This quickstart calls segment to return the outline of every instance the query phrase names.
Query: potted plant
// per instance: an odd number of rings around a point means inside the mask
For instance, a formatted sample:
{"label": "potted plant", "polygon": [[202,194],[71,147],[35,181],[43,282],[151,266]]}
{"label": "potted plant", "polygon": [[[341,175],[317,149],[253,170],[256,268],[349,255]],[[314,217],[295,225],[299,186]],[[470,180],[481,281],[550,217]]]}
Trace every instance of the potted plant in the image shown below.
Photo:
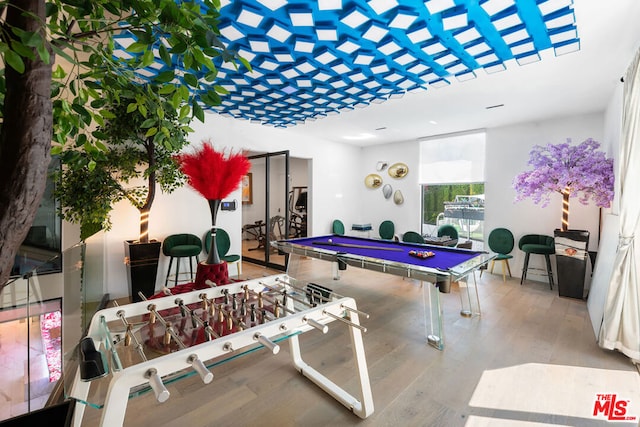
{"label": "potted plant", "polygon": [[134,83],[117,75],[105,75],[103,82],[103,97],[93,103],[93,108],[101,108],[102,123],[93,134],[100,142],[102,150],[92,149],[90,144],[62,151],[60,155],[64,165],[56,192],[61,204],[63,218],[71,222],[79,223],[83,240],[100,230],[110,230],[110,213],[115,202],[126,199],[139,211],[140,219],[139,238],[125,241],[125,260],[131,295],[134,301],[139,301],[138,290],[149,297],[154,293],[161,242],[149,238],[149,214],[155,198],[157,185],[162,191],[169,192],[184,184],[185,178],[172,157],[188,144],[186,137],[190,118],[176,109],[169,96],[161,94],[156,85]]}
{"label": "potted plant", "polygon": [[517,175],[514,181],[514,188],[517,192],[516,201],[531,198],[536,203],[542,203],[543,207],[549,205],[551,194],[560,193],[563,199],[562,212],[562,224],[560,229],[555,230],[556,244],[556,257],[559,295],[583,299],[589,233],[585,230],[569,230],[569,198],[576,198],[585,205],[592,201],[601,207],[609,207],[614,195],[614,182],[613,159],[607,159],[604,152],[598,150],[600,143],[590,138],[577,145],[572,145],[569,138],[566,143],[532,147],[528,164],[533,169]]}

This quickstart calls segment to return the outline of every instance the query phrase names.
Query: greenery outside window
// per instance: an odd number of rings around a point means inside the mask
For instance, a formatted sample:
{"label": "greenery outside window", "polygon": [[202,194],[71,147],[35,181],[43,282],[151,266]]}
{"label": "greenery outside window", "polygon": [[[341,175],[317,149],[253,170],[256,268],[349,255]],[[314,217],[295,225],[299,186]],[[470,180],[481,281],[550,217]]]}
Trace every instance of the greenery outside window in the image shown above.
{"label": "greenery outside window", "polygon": [[446,224],[451,224],[457,229],[460,238],[478,241],[483,241],[484,227],[484,183],[457,183],[451,184],[422,185],[422,213],[423,233],[435,235],[439,226]]}

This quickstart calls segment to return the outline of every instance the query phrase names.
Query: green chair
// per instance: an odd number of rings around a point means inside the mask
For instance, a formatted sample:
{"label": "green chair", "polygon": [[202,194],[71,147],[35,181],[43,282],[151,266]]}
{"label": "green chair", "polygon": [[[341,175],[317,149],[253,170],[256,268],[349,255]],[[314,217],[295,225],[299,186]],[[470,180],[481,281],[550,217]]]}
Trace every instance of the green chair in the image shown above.
{"label": "green chair", "polygon": [[198,257],[202,249],[202,242],[200,238],[192,234],[184,233],[171,235],[165,238],[162,244],[162,251],[164,255],[170,257],[169,264],[165,281],[165,287],[167,286],[172,265],[174,258],[177,258],[175,274],[175,285],[177,285],[179,276],[180,262],[181,258],[189,258],[190,276],[191,280],[193,280],[193,257],[198,265]]}
{"label": "green chair", "polygon": [[550,289],[553,289],[553,274],[549,255],[555,254],[555,249],[554,238],[547,235],[530,234],[522,236],[519,240],[518,245],[519,249],[525,252],[525,257],[522,276],[520,283],[521,285],[526,278],[528,268],[529,258],[531,254],[536,254],[543,255],[545,258],[547,269],[547,273]]}
{"label": "green chair", "polygon": [[[227,262],[227,264],[235,264],[237,273],[237,277],[239,277],[241,273],[241,256],[237,254],[228,254],[231,246],[230,237],[226,231],[221,228],[217,228],[216,235],[216,246],[221,260]],[[210,230],[205,233],[204,240],[204,248],[206,253],[208,254],[211,247],[211,241],[212,239]]]}
{"label": "green chair", "polygon": [[403,242],[416,243],[424,244],[426,242],[425,241],[422,235],[416,232],[412,231],[408,231],[403,234],[402,239]]}
{"label": "green chair", "polygon": [[333,221],[332,226],[332,233],[338,235],[344,235],[345,233],[345,227],[342,221],[341,221],[337,219]]}
{"label": "green chair", "polygon": [[447,236],[453,240],[446,246],[455,247],[458,241],[458,232],[454,225],[446,224],[439,227],[437,232],[437,236],[440,237]]}
{"label": "green chair", "polygon": [[395,231],[395,227],[393,222],[389,220],[385,220],[380,224],[379,229],[379,234],[382,239],[388,240],[392,240],[394,239]]}
{"label": "green chair", "polygon": [[510,277],[513,277],[510,270],[509,259],[514,258],[511,254],[515,243],[514,237],[511,231],[505,228],[496,228],[489,233],[488,240],[488,245],[491,251],[496,253],[497,257],[492,260],[491,264],[490,273],[493,273],[494,266],[496,261],[502,261],[502,270],[503,282],[506,282],[506,276],[505,272],[508,271]]}

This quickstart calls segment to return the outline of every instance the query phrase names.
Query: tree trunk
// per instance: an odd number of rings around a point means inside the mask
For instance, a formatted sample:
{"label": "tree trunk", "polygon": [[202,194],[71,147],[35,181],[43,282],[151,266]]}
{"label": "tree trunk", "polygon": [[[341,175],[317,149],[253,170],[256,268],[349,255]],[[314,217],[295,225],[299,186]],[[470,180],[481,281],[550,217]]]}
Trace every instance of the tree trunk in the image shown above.
{"label": "tree trunk", "polygon": [[[42,62],[37,55],[35,60],[24,59],[26,69],[22,75],[5,65],[6,83],[6,92],[4,106],[4,122],[0,137],[0,290],[8,280],[17,251],[32,224],[45,189],[52,136],[52,113],[51,90],[52,67]],[[6,23],[30,32],[41,30],[41,22],[45,22],[45,0],[11,0],[7,10]],[[34,14],[37,18],[27,15]]]}
{"label": "tree trunk", "polygon": [[152,138],[149,138],[146,143],[148,169],[151,171],[148,176],[147,189],[147,196],[144,204],[140,209],[140,234],[139,239],[140,243],[149,243],[149,233],[148,231],[150,211],[155,198],[156,188],[156,179],[155,166],[156,162],[155,157],[155,146]]}
{"label": "tree trunk", "polygon": [[570,190],[568,187],[561,193],[563,197],[562,216],[562,225],[561,229],[562,231],[566,231],[568,230],[569,222],[569,202]]}

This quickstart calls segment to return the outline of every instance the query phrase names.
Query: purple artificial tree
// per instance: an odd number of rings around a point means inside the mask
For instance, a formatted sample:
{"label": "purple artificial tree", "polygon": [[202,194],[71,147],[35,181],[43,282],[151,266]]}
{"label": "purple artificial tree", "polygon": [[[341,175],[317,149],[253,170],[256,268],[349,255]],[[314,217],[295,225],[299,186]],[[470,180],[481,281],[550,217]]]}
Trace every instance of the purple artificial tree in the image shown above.
{"label": "purple artificial tree", "polygon": [[580,202],[586,205],[592,199],[599,207],[609,207],[614,195],[614,182],[613,159],[607,159],[604,152],[597,150],[601,144],[590,138],[577,145],[571,145],[571,140],[567,138],[567,143],[561,144],[541,146],[535,145],[530,153],[530,159],[528,163],[534,169],[518,174],[514,181],[514,188],[517,193],[516,202],[530,197],[536,203],[542,202],[543,208],[549,204],[551,193],[557,192],[563,195],[562,232],[569,229],[569,197],[578,197]]}

